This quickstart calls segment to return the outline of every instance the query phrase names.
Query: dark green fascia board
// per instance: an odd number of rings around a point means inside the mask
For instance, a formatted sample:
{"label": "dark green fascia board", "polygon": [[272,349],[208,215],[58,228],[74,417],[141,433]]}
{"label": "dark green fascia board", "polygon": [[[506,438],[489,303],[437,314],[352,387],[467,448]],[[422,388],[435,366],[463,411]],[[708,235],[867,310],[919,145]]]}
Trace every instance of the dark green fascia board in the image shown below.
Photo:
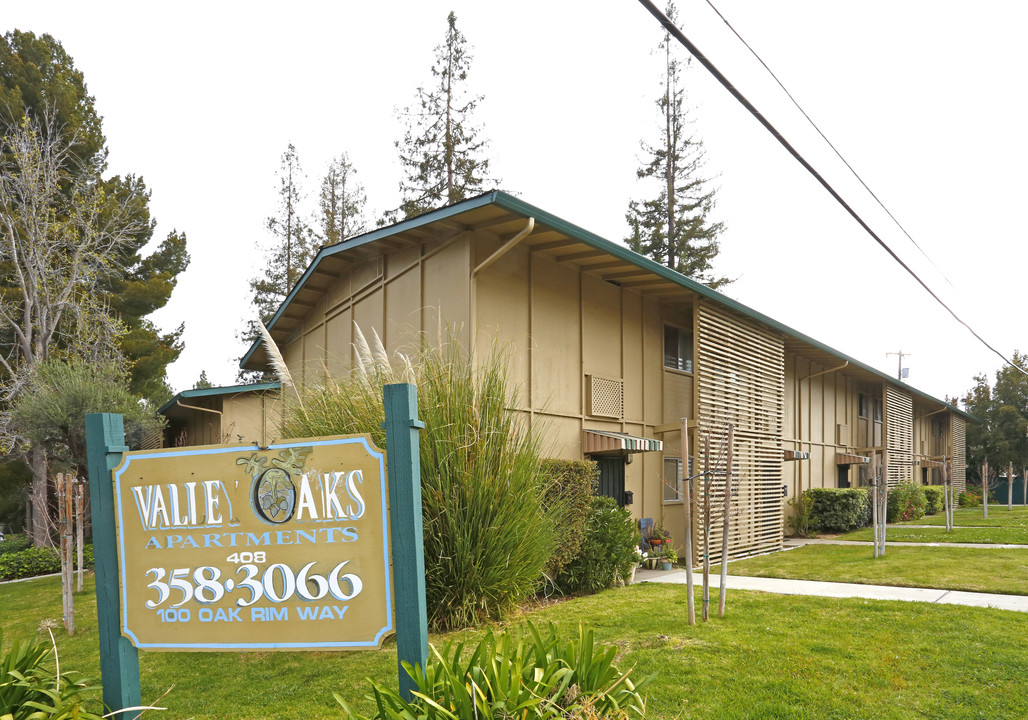
{"label": "dark green fascia board", "polygon": [[178,400],[235,394],[244,392],[268,391],[281,389],[281,382],[275,381],[273,382],[259,383],[197,389],[186,390],[179,393],[159,408],[158,414],[162,414],[173,406]]}
{"label": "dark green fascia board", "polygon": [[[907,385],[899,383],[889,375],[844,354],[749,307],[625,247],[610,241],[498,189],[476,197],[358,237],[323,249],[267,326],[272,327],[287,305],[323,257],[354,247],[374,242],[407,229],[424,225],[484,206],[493,204],[526,217],[533,217],[536,221],[581,242],[653,273],[784,334],[800,340],[870,373],[895,386],[901,387],[928,401],[941,405],[971,421],[980,424],[980,420],[956,407]],[[245,366],[260,342],[254,344],[241,361],[241,366]]]}

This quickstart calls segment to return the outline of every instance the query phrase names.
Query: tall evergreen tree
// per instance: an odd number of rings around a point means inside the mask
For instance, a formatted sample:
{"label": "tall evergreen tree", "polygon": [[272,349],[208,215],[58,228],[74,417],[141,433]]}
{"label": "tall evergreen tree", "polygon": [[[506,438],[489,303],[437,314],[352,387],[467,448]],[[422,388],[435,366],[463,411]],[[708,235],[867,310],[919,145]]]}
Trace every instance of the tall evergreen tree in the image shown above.
{"label": "tall evergreen tree", "polygon": [[366,229],[364,210],[366,199],[364,188],[355,178],[356,172],[347,154],[343,153],[331,162],[321,185],[317,220],[319,241],[324,245],[333,245],[362,232]]}
{"label": "tall evergreen tree", "polygon": [[[153,237],[154,224],[149,213],[150,194],[141,177],[131,176],[101,179],[106,208],[101,210],[101,225],[123,238],[110,262],[115,271],[104,275],[97,287],[99,303],[108,307],[125,325],[120,348],[127,361],[132,391],[158,403],[169,395],[165,368],[180,355],[182,327],[162,334],[146,316],[167,304],[179,274],[189,265],[185,235],[174,231],[145,260],[142,253]],[[83,76],[59,42],[50,36],[15,30],[5,34],[0,42],[0,137],[14,137],[27,117],[33,120],[41,145],[62,148],[61,172],[73,177],[86,167],[96,168],[99,175],[106,169],[106,142],[93,96],[89,96]],[[15,338],[0,336],[0,343],[9,354]],[[7,285],[12,267],[4,267],[0,284]],[[73,184],[64,181],[64,192],[69,192]],[[9,149],[5,151],[8,161],[13,160]]]}
{"label": "tall evergreen tree", "polygon": [[975,386],[968,391],[963,400],[965,410],[980,420],[982,424],[970,423],[966,427],[967,459],[968,474],[980,478],[980,467],[987,459],[991,468],[1004,472],[1010,462],[1018,469],[1028,464],[1028,377],[1021,370],[1028,370],[1028,356],[1015,351],[1012,360],[1019,369],[1004,365],[996,373],[994,386],[990,387],[986,375],[975,375]]}
{"label": "tall evergreen tree", "polygon": [[439,206],[455,203],[479,193],[489,180],[489,159],[483,155],[487,142],[480,138],[480,129],[472,123],[472,114],[483,95],[469,95],[465,85],[473,57],[465,36],[457,29],[455,13],[450,12],[447,19],[447,30],[444,42],[435,48],[435,60],[431,69],[433,80],[430,88],[418,87],[416,107],[405,109],[408,125],[403,140],[396,143],[406,177],[400,184],[402,202],[398,210],[387,214],[387,219],[409,218]]}
{"label": "tall evergreen tree", "polygon": [[[280,168],[277,174],[279,199],[275,213],[267,218],[266,225],[274,240],[269,248],[264,269],[249,282],[253,295],[253,303],[262,322],[269,321],[316,254],[317,249],[311,230],[301,212],[303,171],[294,145],[290,143],[282,156]],[[248,331],[246,339],[250,341],[257,339],[256,325]]]}
{"label": "tall evergreen tree", "polygon": [[[714,289],[731,282],[727,278],[711,275],[712,263],[719,251],[718,237],[724,229],[723,223],[710,221],[709,216],[714,207],[714,191],[702,173],[705,157],[702,141],[690,133],[690,121],[682,75],[688,64],[675,56],[670,35],[666,33],[659,47],[665,59],[664,90],[657,102],[661,124],[656,144],[641,143],[647,161],[637,172],[639,179],[653,181],[655,198],[639,201],[631,200],[626,217],[632,232],[625,242],[631,249]],[[675,22],[675,7],[668,5],[667,16]]]}

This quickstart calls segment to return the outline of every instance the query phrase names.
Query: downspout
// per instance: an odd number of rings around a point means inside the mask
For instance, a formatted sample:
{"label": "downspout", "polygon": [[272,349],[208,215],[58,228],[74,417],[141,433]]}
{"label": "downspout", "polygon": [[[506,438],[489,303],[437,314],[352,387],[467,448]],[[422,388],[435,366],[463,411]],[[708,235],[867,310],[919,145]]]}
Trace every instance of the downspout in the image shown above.
{"label": "downspout", "polygon": [[472,270],[470,278],[469,300],[470,318],[470,352],[473,364],[475,356],[475,350],[477,342],[477,276],[479,272],[487,268],[509,251],[534,230],[535,221],[533,217],[529,217],[525,227],[512,238],[505,243],[480,264]]}
{"label": "downspout", "polygon": [[176,405],[183,408],[201,411],[215,414],[219,416],[218,427],[217,442],[214,444],[220,444],[222,440],[222,424],[223,412],[218,410],[183,404],[180,400],[176,400]]}

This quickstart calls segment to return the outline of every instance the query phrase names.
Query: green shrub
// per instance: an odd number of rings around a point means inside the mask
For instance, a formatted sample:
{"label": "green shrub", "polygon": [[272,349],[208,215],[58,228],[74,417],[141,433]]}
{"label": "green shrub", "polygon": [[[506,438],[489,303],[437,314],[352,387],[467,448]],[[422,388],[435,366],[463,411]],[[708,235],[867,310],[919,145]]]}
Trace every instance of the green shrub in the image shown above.
{"label": "green shrub", "polygon": [[[376,720],[436,720],[514,718],[524,720],[572,718],[642,718],[645,714],[645,700],[641,691],[653,680],[652,675],[635,685],[627,672],[622,672],[613,664],[618,648],[596,644],[593,631],[580,626],[578,639],[562,644],[552,624],[546,637],[529,623],[529,638],[516,641],[507,633],[496,636],[490,631],[474,646],[465,651],[464,644],[447,643],[441,652],[433,648],[425,670],[404,664],[404,669],[416,685],[412,702],[404,701],[396,691],[371,681],[372,695],[378,712],[370,717]],[[335,697],[350,719],[371,720],[353,713],[337,692]]]}
{"label": "green shrub", "polygon": [[[19,551],[0,554],[0,581],[26,578],[61,572],[59,553],[51,548],[29,548]],[[84,565],[87,569],[93,567],[93,545],[84,545],[83,554]],[[77,552],[74,556],[74,561],[77,562]]]}
{"label": "green shrub", "polygon": [[613,499],[608,497],[594,497],[591,503],[584,537],[579,553],[565,568],[557,580],[557,585],[566,592],[577,593],[593,593],[622,584],[629,574],[638,540],[638,534],[630,513],[627,509],[619,507]]}
{"label": "green shrub", "polygon": [[981,496],[971,491],[959,492],[957,500],[958,507],[963,508],[968,508],[979,507],[981,504]]}
{"label": "green shrub", "polygon": [[53,548],[30,548],[0,556],[0,580],[13,580],[60,572],[60,561],[58,553]]}
{"label": "green shrub", "polygon": [[809,525],[814,532],[842,533],[850,531],[868,524],[870,505],[866,488],[812,488],[802,494],[811,498],[811,505]]}
{"label": "green shrub", "polygon": [[925,515],[933,515],[945,510],[945,487],[941,486],[924,486],[923,489],[926,499],[926,504]]}
{"label": "green shrub", "polygon": [[593,496],[599,472],[596,463],[589,461],[575,461],[555,459],[549,459],[542,462],[541,469],[544,491],[543,500],[545,509],[556,509],[555,546],[546,568],[551,578],[556,577],[578,553],[583,539],[590,503]]}
{"label": "green shrub", "polygon": [[924,517],[927,503],[923,485],[908,483],[901,483],[894,487],[889,489],[888,498],[887,521],[891,522],[915,520]]}
{"label": "green shrub", "polygon": [[5,535],[4,539],[0,544],[0,555],[12,553],[21,551],[31,547],[31,540],[27,535],[21,534]]}
{"label": "green shrub", "polygon": [[0,720],[63,720],[67,718],[79,718],[83,720],[101,720],[101,715],[91,712],[84,707],[83,692],[94,689],[74,671],[63,672],[59,676],[48,668],[51,648],[37,642],[12,642],[9,650],[3,653],[3,635],[0,631]]}
{"label": "green shrub", "polygon": [[426,349],[414,363],[403,357],[403,370],[394,371],[376,335],[374,353],[357,329],[358,367],[347,382],[326,378],[321,384],[307,383],[301,402],[289,408],[282,430],[285,437],[309,437],[349,433],[369,433],[377,446],[384,447],[382,386],[391,382],[414,382],[417,386],[420,419],[426,424],[420,438],[427,611],[432,628],[440,630],[469,626],[488,619],[502,619],[536,589],[554,549],[554,531],[563,510],[559,502],[544,510],[538,439],[528,426],[524,415],[508,410],[520,405],[508,381],[506,359],[500,352],[478,354],[474,368],[465,352],[452,341],[440,349]]}
{"label": "green shrub", "polygon": [[793,534],[800,537],[811,537],[817,534],[811,527],[811,514],[814,503],[814,498],[807,492],[803,492],[797,496],[789,500],[787,504],[795,510],[788,518],[787,522]]}

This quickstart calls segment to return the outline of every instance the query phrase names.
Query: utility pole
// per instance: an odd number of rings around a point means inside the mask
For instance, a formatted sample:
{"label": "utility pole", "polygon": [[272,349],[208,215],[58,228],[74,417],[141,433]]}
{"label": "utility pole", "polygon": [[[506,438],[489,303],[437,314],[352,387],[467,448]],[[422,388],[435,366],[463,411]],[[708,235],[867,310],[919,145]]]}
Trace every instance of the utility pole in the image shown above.
{"label": "utility pole", "polygon": [[908,357],[912,355],[912,353],[904,353],[901,349],[899,352],[893,353],[887,353],[886,352],[887,356],[896,355],[898,356],[898,364],[897,379],[901,381],[903,380],[903,358]]}

